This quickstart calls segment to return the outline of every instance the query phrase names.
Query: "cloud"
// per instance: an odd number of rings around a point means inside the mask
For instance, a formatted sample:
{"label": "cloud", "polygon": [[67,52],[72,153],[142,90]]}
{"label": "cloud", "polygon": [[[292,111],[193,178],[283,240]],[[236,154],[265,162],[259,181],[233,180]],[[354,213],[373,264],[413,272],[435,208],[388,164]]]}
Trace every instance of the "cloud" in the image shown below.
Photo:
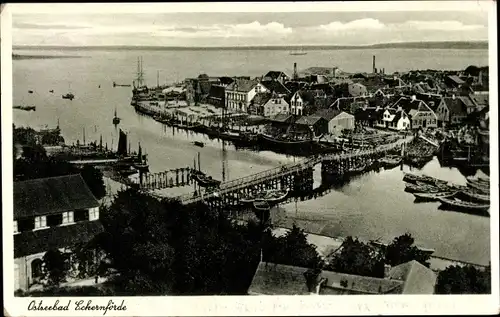
{"label": "cloud", "polygon": [[62,24],[40,23],[32,23],[14,22],[13,25],[14,28],[23,29],[44,29],[42,30],[52,29],[56,30],[61,29],[79,29],[90,28],[90,26],[88,25],[70,25]]}
{"label": "cloud", "polygon": [[361,19],[355,20],[345,23],[340,22],[336,21],[325,25],[321,25],[316,28],[325,31],[337,31],[352,30],[356,30],[371,29],[378,30],[382,29],[387,26],[379,21],[380,20],[369,18]]}
{"label": "cloud", "polygon": [[431,30],[454,31],[460,31],[475,30],[480,29],[486,26],[477,24],[466,25],[461,22],[457,21],[447,20],[449,21],[408,21],[400,25],[401,27],[406,29],[423,30]]}

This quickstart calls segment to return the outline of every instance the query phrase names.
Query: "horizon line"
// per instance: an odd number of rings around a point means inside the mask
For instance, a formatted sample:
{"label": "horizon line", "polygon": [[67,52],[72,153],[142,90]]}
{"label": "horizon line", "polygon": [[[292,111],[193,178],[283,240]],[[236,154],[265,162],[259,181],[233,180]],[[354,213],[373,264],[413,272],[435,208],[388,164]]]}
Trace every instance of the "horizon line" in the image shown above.
{"label": "horizon line", "polygon": [[422,41],[400,42],[390,42],[371,44],[347,44],[343,45],[321,44],[297,44],[285,45],[253,45],[219,46],[178,46],[156,45],[128,45],[124,44],[112,45],[43,45],[21,44],[12,45],[12,49],[33,48],[80,48],[84,49],[115,48],[136,48],[140,49],[145,48],[170,49],[247,49],[251,48],[264,49],[295,48],[375,48],[408,45],[444,45],[448,44],[457,45],[480,45],[489,44],[489,40],[471,40],[469,41]]}

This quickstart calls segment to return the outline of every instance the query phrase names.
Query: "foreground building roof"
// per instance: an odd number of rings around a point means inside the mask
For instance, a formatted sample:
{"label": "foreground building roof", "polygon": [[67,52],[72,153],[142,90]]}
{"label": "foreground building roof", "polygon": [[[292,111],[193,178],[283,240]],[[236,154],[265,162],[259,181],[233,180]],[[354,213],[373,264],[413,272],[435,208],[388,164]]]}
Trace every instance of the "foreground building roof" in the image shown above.
{"label": "foreground building roof", "polygon": [[14,219],[33,217],[42,215],[59,214],[63,212],[98,207],[98,202],[86,184],[80,174],[75,175],[71,175],[36,179],[14,183]]}

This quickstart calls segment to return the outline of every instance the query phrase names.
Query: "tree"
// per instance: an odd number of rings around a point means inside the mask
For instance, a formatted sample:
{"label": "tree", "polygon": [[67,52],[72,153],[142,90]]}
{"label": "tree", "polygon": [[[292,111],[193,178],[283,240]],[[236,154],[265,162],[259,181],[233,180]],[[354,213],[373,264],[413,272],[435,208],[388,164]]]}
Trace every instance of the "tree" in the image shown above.
{"label": "tree", "polygon": [[79,171],[82,177],[93,194],[98,200],[106,195],[106,190],[103,179],[103,175],[101,171],[92,166],[85,166]]}
{"label": "tree", "polygon": [[67,274],[69,270],[69,256],[66,254],[61,252],[57,249],[54,249],[47,251],[43,257],[43,272],[49,286],[58,286],[65,281]]}
{"label": "tree", "polygon": [[384,278],[384,260],[382,255],[369,245],[362,242],[349,236],[344,241],[341,247],[341,251],[334,256],[327,269],[338,272],[350,274]]}
{"label": "tree", "polygon": [[387,246],[385,254],[385,259],[387,264],[394,266],[414,260],[419,262],[424,265],[428,267],[430,266],[429,260],[430,258],[430,254],[422,251],[414,245],[414,238],[408,233],[395,238],[392,243]]}
{"label": "tree", "polygon": [[308,243],[303,229],[301,229],[294,224],[291,230],[290,230],[283,236],[277,238],[273,236],[270,230],[266,231],[263,238],[264,241],[263,248],[264,261],[281,264],[311,268],[323,268],[324,263],[316,250],[315,246]]}
{"label": "tree", "polygon": [[471,266],[460,267],[462,266],[450,266],[440,272],[437,278],[437,282],[435,288],[435,294],[487,294],[491,293],[491,267],[489,266],[483,271],[479,270]]}

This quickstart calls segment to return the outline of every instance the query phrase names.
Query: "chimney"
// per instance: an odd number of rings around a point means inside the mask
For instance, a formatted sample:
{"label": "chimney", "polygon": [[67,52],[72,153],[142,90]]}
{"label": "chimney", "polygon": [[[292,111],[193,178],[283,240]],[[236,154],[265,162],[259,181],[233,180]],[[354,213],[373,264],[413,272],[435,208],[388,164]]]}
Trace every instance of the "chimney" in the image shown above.
{"label": "chimney", "polygon": [[305,272],[303,274],[306,280],[307,287],[310,294],[318,294],[322,282],[324,281],[321,276],[321,269],[317,268],[315,269],[310,269]]}
{"label": "chimney", "polygon": [[298,77],[297,68],[297,64],[295,61],[294,65],[293,78],[294,79],[296,80]]}
{"label": "chimney", "polygon": [[375,55],[373,55],[373,59],[372,66],[373,73],[376,73],[376,59]]}

